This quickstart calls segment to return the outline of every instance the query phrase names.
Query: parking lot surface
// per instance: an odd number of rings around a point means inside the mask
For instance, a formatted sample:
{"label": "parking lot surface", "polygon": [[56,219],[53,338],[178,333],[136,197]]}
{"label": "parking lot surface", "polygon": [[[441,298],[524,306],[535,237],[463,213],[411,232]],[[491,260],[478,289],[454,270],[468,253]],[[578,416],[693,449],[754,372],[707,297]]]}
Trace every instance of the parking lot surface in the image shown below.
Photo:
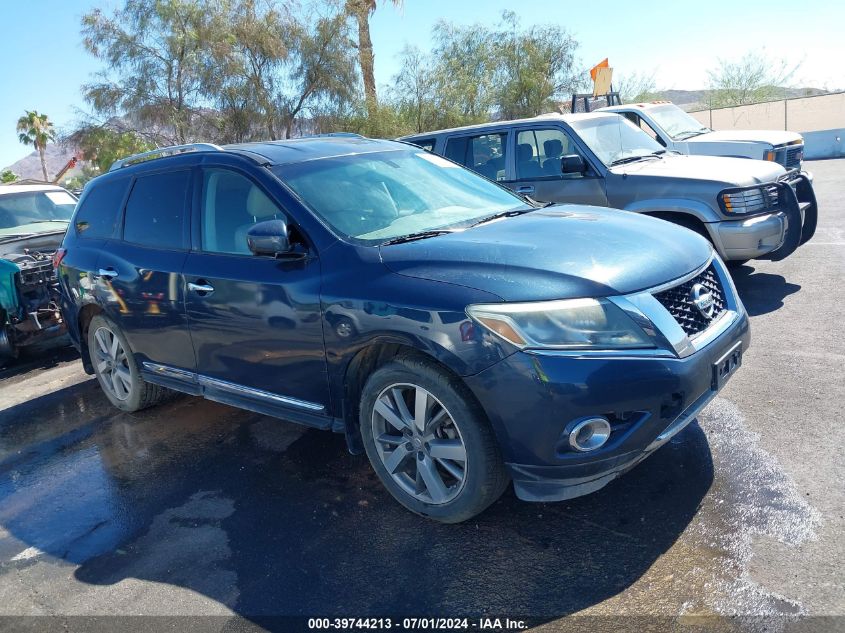
{"label": "parking lot surface", "polygon": [[[834,631],[845,625],[845,426],[842,422],[845,374],[845,160],[810,162],[821,210],[816,238],[783,262],[754,262],[734,271],[734,279],[752,319],[752,345],[739,372],[697,421],[637,468],[596,494],[552,505],[519,502],[510,492],[481,516],[458,526],[438,525],[404,511],[379,484],[364,456],[349,456],[342,437],[186,396],[134,415],[114,410],[70,350],[54,350],[26,357],[0,374],[0,615],[223,615],[261,624],[263,616],[493,615],[538,616],[552,630],[568,615],[643,616],[767,616],[768,631],[812,622]],[[760,622],[714,619],[709,624],[730,631]],[[204,628],[229,628],[235,620],[206,620]],[[840,619],[808,620],[797,616],[836,616]]]}

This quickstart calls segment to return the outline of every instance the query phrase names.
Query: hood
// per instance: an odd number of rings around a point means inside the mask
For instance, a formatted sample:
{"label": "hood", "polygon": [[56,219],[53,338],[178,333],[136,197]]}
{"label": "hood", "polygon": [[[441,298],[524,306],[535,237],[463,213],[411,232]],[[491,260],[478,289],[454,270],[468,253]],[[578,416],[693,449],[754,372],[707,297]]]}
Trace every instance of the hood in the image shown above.
{"label": "hood", "polygon": [[729,142],[757,142],[769,145],[776,146],[803,140],[800,134],[788,131],[766,130],[725,130],[721,131],[715,131],[703,134],[686,139],[687,143],[701,143],[716,142],[720,143]]}
{"label": "hood", "polygon": [[[611,172],[618,175],[639,176],[707,181],[729,186],[746,186],[775,181],[786,172],[782,166],[774,162],[736,158],[708,156],[668,154],[659,159],[648,159],[611,168]],[[682,186],[681,182],[676,186]]]}
{"label": "hood", "polygon": [[656,286],[684,275],[702,265],[710,256],[712,250],[708,242],[695,233],[664,221],[628,212],[597,207],[559,205],[496,221],[463,231],[406,243],[380,246],[382,262],[394,272],[408,276],[466,286],[494,294],[507,301],[525,301],[620,295]]}
{"label": "hood", "polygon": [[59,247],[63,239],[65,232],[64,230],[40,233],[27,237],[7,240],[0,232],[0,259],[12,254],[22,254],[25,250],[52,253]]}

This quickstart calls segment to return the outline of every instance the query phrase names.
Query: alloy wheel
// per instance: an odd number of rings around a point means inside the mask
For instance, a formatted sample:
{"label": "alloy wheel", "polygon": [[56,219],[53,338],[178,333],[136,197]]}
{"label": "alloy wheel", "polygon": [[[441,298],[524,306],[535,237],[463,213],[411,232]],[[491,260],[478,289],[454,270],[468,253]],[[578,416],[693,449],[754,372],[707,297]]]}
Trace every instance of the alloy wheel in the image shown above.
{"label": "alloy wheel", "polygon": [[129,396],[132,386],[132,380],[127,353],[124,349],[118,337],[109,328],[101,327],[94,332],[94,338],[96,345],[94,351],[94,363],[98,373],[102,379],[103,387],[112,395],[119,400],[126,400]]}
{"label": "alloy wheel", "polygon": [[448,410],[429,392],[420,386],[411,384],[393,384],[382,390],[375,402],[372,415],[373,436],[377,452],[384,466],[394,481],[408,494],[425,503],[438,505],[448,503],[460,493],[466,481],[467,467],[467,451],[459,430]]}

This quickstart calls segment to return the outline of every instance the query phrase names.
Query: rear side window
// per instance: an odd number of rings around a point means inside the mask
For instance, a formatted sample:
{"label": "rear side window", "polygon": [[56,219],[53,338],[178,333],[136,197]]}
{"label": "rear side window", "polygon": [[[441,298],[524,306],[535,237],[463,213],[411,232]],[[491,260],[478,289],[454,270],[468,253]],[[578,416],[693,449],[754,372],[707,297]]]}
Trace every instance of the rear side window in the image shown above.
{"label": "rear side window", "polygon": [[106,239],[113,237],[116,225],[124,198],[130,182],[128,178],[123,178],[108,181],[100,185],[94,184],[81,203],[75,218],[74,223],[77,235],[82,238]]}
{"label": "rear side window", "polygon": [[435,138],[430,138],[426,139],[421,139],[409,141],[419,147],[427,151],[432,152],[434,151],[435,143]]}
{"label": "rear side window", "polygon": [[445,157],[460,163],[491,180],[505,180],[506,141],[507,133],[494,133],[468,137],[461,137],[449,139],[445,151]]}
{"label": "rear side window", "polygon": [[173,250],[185,248],[184,237],[184,225],[191,171],[183,170],[137,177],[126,205],[123,236],[125,241],[141,245]]}

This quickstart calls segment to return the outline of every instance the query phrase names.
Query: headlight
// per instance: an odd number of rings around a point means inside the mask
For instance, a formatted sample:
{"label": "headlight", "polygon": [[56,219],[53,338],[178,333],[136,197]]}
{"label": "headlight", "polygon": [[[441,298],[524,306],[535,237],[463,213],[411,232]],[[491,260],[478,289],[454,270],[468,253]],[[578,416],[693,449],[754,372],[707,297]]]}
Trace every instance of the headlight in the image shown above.
{"label": "headlight", "polygon": [[653,348],[654,344],[641,328],[622,310],[610,301],[603,299],[573,299],[544,302],[471,305],[467,309],[468,315],[487,329],[520,348],[580,349]]}
{"label": "headlight", "polygon": [[779,207],[779,193],[776,183],[762,186],[738,190],[723,191],[719,196],[720,205],[726,214],[737,215],[743,215],[773,210]]}

